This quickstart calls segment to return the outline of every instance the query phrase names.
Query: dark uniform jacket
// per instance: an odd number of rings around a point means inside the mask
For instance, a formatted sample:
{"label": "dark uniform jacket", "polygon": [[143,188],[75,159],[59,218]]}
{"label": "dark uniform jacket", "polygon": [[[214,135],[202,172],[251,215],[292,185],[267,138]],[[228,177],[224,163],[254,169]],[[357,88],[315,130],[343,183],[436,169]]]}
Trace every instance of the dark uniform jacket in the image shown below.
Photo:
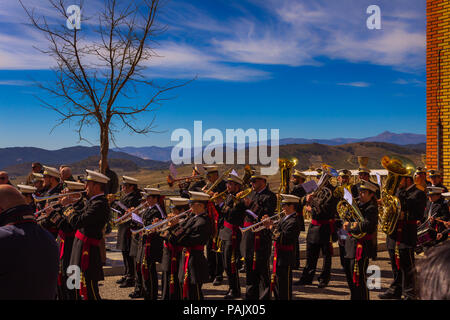
{"label": "dark uniform jacket", "polygon": [[[141,241],[138,247],[137,256],[136,258],[138,263],[142,263],[143,261],[145,246],[148,239],[149,241],[149,249],[147,257],[147,261],[151,263],[157,262],[161,262],[162,257],[163,245],[163,240],[158,233],[153,233],[151,234],[145,234],[141,236]],[[147,209],[142,215],[142,221],[144,224],[144,226],[148,226],[152,224],[152,223],[155,218],[162,219],[166,219],[162,215],[158,209],[155,204],[153,207]]]}
{"label": "dark uniform jacket", "polygon": [[[321,204],[317,207],[312,207],[311,216],[312,220],[326,220],[328,221],[335,218],[337,215],[336,207],[339,199],[334,196],[334,188],[331,184],[327,183],[326,187],[330,189],[331,193],[331,198],[326,202]],[[337,241],[337,231],[333,225],[334,231],[331,235],[331,230],[332,226],[330,224],[314,225],[311,223],[309,227],[306,240],[312,244],[324,244],[330,242],[330,235],[333,241]]]}
{"label": "dark uniform jacket", "polygon": [[[76,229],[87,237],[99,240],[101,240],[103,236],[103,230],[110,216],[110,209],[108,201],[104,195],[98,195],[100,196],[95,196],[88,200],[86,207],[81,200],[74,205],[74,212],[68,217],[68,221],[74,229]],[[89,254],[89,267],[85,274],[86,278],[93,280],[103,280],[103,267],[99,246],[91,246]],[[83,242],[79,239],[75,237],[72,249],[70,264],[81,266],[81,259],[83,252]]]}
{"label": "dark uniform jacket", "polygon": [[[118,226],[117,237],[117,249],[128,252],[130,250],[131,240],[130,226],[131,222],[129,221]],[[141,202],[141,193],[138,189],[122,197],[120,201],[125,207],[130,208],[139,206]],[[116,204],[112,204],[114,208],[124,213],[124,210]]]}
{"label": "dark uniform jacket", "polygon": [[[205,246],[211,237],[213,230],[212,222],[206,213],[190,217],[184,224],[174,230],[171,230],[168,237],[169,242],[175,245],[186,247],[201,246]],[[201,284],[209,281],[208,264],[203,250],[192,250],[189,257],[188,270],[191,284]],[[185,255],[183,250],[179,267],[178,278],[180,282],[184,282],[184,275]]]}
{"label": "dark uniform jacket", "polygon": [[[57,235],[58,237],[57,226],[50,220],[48,216],[46,219],[40,220],[39,225],[50,232],[54,237],[56,239]],[[58,185],[51,189],[47,190],[43,196],[50,196],[54,195],[59,194],[62,192],[63,188],[63,184],[59,183]],[[39,210],[43,209],[46,206],[43,201],[38,207]],[[51,204],[52,201],[57,201],[57,199],[55,200],[50,200],[51,202],[49,203],[47,205]]]}
{"label": "dark uniform jacket", "polygon": [[[424,216],[421,222],[423,223],[427,221],[429,217],[433,216],[435,218],[445,221],[450,221],[450,215],[448,205],[442,196],[440,199],[435,202],[428,202],[426,207]],[[428,226],[439,233],[445,230],[447,228],[442,224],[435,221]],[[448,238],[448,234],[444,234],[440,241],[444,241]]]}
{"label": "dark uniform jacket", "polygon": [[284,267],[289,266],[293,268],[296,267],[296,254],[295,252],[296,244],[300,231],[300,227],[296,218],[295,212],[289,216],[284,217],[278,224],[274,233],[273,239],[277,245],[286,246],[291,246],[294,248],[291,250],[283,250],[283,248],[279,248],[277,252],[277,266],[282,266]]}
{"label": "dark uniform jacket", "polygon": [[[243,225],[243,222],[246,214],[245,211],[246,209],[242,199],[235,204],[234,195],[228,194],[221,209],[222,216],[224,220],[228,223],[238,227]],[[224,241],[232,241],[232,230],[224,226],[220,231],[219,238]],[[240,230],[237,230],[237,241],[240,241],[241,237],[241,234]]]}
{"label": "dark uniform jacket", "polygon": [[[244,219],[244,223],[249,222],[254,223],[259,222],[264,215],[273,216],[275,212],[277,203],[276,195],[267,187],[259,193],[252,191],[249,196],[252,202],[249,209],[259,218],[256,220],[247,213]],[[271,246],[272,243],[271,238],[271,233],[266,229],[259,232],[260,236],[260,247],[258,251],[259,252],[256,257],[257,261],[256,264],[262,263],[266,263],[270,256]],[[244,257],[249,258],[253,257],[254,251],[255,233],[251,231],[243,233],[241,244],[241,252]]]}
{"label": "dark uniform jacket", "polygon": [[[305,224],[303,214],[303,207],[304,205],[300,199],[296,209],[297,213],[297,219],[300,227],[300,231],[305,231]],[[295,186],[294,186],[291,192],[291,194],[296,196],[300,198],[301,200],[305,195],[306,197],[306,192],[302,185],[297,185]]]}
{"label": "dark uniform jacket", "polygon": [[[414,185],[413,185],[407,189],[399,190],[396,195],[399,199],[401,204],[401,209],[405,214],[405,222],[397,221],[396,230],[386,238],[388,249],[395,249],[396,241],[400,241],[399,249],[411,248],[415,248],[417,241],[417,221],[423,220],[423,217],[427,199],[425,193],[419,189]],[[403,224],[401,235],[397,231],[399,224]]]}
{"label": "dark uniform jacket", "polygon": [[[378,204],[374,201],[370,201],[363,204],[359,204],[358,207],[361,213],[364,218],[356,227],[349,230],[349,233],[352,234],[358,235],[362,233],[366,233],[368,235],[373,234],[377,230],[378,220]],[[346,258],[350,259],[354,259],[356,252],[356,248],[358,240],[350,235],[345,241]],[[372,240],[363,240],[363,255],[370,257],[373,257],[375,253],[374,245]]]}
{"label": "dark uniform jacket", "polygon": [[58,270],[59,253],[57,244],[51,235],[46,231],[33,222],[28,222],[11,224],[23,220],[23,216],[33,215],[33,213],[27,205],[12,208],[0,214],[0,300],[12,299],[17,300],[54,300],[56,293]]}

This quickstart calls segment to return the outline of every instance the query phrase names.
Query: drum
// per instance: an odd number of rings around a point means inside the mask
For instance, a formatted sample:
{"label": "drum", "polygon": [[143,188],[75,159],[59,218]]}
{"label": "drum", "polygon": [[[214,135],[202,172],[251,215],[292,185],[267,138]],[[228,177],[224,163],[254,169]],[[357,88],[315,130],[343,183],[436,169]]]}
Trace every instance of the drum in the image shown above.
{"label": "drum", "polygon": [[416,252],[419,253],[423,251],[423,247],[429,247],[433,245],[436,239],[436,234],[437,234],[435,230],[427,227],[417,232],[417,239]]}

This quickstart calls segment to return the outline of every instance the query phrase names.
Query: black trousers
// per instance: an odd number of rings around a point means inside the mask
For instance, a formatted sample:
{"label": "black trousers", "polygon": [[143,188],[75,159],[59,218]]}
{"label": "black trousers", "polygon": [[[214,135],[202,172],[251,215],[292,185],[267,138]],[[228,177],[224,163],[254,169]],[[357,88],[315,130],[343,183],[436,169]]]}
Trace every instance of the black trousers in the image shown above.
{"label": "black trousers", "polygon": [[217,277],[222,277],[224,272],[223,259],[221,253],[213,250],[213,241],[212,239],[208,241],[206,248],[206,256],[208,263],[209,276],[211,280],[213,280]]}
{"label": "black trousers", "polygon": [[367,270],[369,261],[369,257],[364,256],[358,261],[355,259],[345,259],[349,261],[350,269],[352,272],[352,276],[353,278],[353,272],[359,271],[357,277],[359,282],[355,283],[352,278],[352,281],[350,286],[351,296],[351,300],[369,300],[369,292],[367,288]]}
{"label": "black trousers", "polygon": [[329,243],[317,244],[307,243],[307,259],[306,264],[301,277],[301,281],[309,282],[313,281],[316,270],[318,258],[321,250],[324,257],[324,261],[322,271],[318,278],[319,282],[322,281],[326,283],[330,282],[331,269],[332,257]]}
{"label": "black trousers", "polygon": [[[240,257],[239,248],[239,244],[238,242],[235,249],[232,248],[232,241],[222,240],[222,256],[224,268],[227,275],[228,280],[229,290],[233,294],[239,295],[241,292],[239,280],[239,261]],[[234,259],[235,267],[233,271],[232,264],[232,259]]]}
{"label": "black trousers", "polygon": [[[148,258],[145,265],[142,265],[142,270],[143,288],[144,300],[157,300],[158,294],[158,278],[156,270],[156,263],[151,263]],[[145,271],[144,268],[148,268]]]}
{"label": "black trousers", "polygon": [[[87,291],[87,300],[91,301],[92,300],[96,301],[97,300],[101,300],[101,298],[99,292],[98,281],[89,279],[90,278],[85,278],[85,282]],[[84,300],[81,295],[80,290],[76,290],[75,299],[78,300]]]}
{"label": "black trousers", "polygon": [[122,255],[125,269],[124,274],[124,275],[126,278],[131,280],[134,279],[135,272],[134,271],[134,265],[133,258],[129,256],[129,251],[122,251]]}
{"label": "black trousers", "polygon": [[[257,263],[255,270],[253,270],[253,257],[246,257],[245,261],[246,275],[246,300],[266,300],[270,299],[270,279],[269,258],[266,259],[267,263]],[[271,256],[267,253],[267,257]]]}
{"label": "black trousers", "polygon": [[288,266],[277,266],[276,273],[276,282],[274,290],[274,295],[276,300],[292,300],[292,267]]}
{"label": "black trousers", "polygon": [[406,248],[404,249],[399,249],[400,268],[397,267],[395,256],[395,249],[390,249],[388,250],[390,258],[392,269],[394,279],[388,291],[400,297],[403,294],[404,297],[412,299],[416,299],[415,282],[414,252],[414,249],[410,248]]}
{"label": "black trousers", "polygon": [[141,264],[137,262],[136,258],[134,258],[133,261],[134,270],[135,274],[134,276],[135,280],[135,292],[141,293],[143,288],[142,279],[142,275],[141,268],[142,270]]}
{"label": "black trousers", "polygon": [[345,246],[339,245],[340,261],[344,271],[349,288],[350,290],[353,283],[353,274],[352,270],[353,270],[350,265],[350,259],[345,258],[346,254]]}
{"label": "black trousers", "polygon": [[[204,298],[201,287],[202,287],[202,284],[189,284],[188,298],[183,300],[203,300]],[[183,283],[180,283],[180,287],[183,288]]]}
{"label": "black trousers", "polygon": [[181,295],[182,287],[180,287],[180,283],[178,280],[178,271],[177,269],[173,276],[174,278],[174,291],[171,295],[170,290],[170,271],[168,272],[164,271],[162,275],[162,300],[179,300],[181,299]]}

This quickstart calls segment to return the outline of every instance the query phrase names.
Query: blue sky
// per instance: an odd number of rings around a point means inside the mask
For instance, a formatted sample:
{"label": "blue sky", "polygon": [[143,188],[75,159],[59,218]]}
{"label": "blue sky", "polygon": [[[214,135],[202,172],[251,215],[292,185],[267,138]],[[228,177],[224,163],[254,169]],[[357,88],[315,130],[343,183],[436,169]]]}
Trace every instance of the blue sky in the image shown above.
{"label": "blue sky", "polygon": [[[174,79],[186,80],[198,76],[197,80],[174,92],[174,99],[165,102],[156,112],[156,133],[145,136],[133,135],[125,129],[120,128],[116,138],[118,146],[171,146],[170,133],[177,128],[193,129],[194,120],[202,120],[204,129],[217,128],[225,132],[225,128],[255,128],[280,129],[280,138],[296,137],[303,138],[369,137],[387,130],[398,133],[407,132],[424,134],[426,129],[426,55],[426,1],[416,0],[376,1],[354,0],[269,0],[215,1],[205,0],[188,1],[170,0],[162,8],[158,21],[169,28],[159,39],[155,50],[161,57],[148,63],[147,77],[165,82]],[[3,0],[0,9],[0,105],[2,123],[0,127],[0,147],[31,146],[53,149],[79,144],[74,123],[51,130],[58,120],[57,114],[40,106],[34,95],[47,98],[46,94],[33,86],[32,79],[49,82],[54,81],[53,74],[49,69],[53,61],[32,47],[45,47],[46,40],[37,32],[27,26],[25,14],[16,0]],[[374,4],[381,8],[382,30],[370,30],[366,27],[367,7]],[[35,8],[37,12],[61,22],[46,5],[46,1],[24,0],[25,4]],[[94,15],[102,5],[102,0],[86,1],[86,15]],[[92,126],[85,131],[85,136],[94,144],[98,144],[98,129]],[[153,113],[139,119],[144,124],[153,119]],[[86,22],[81,31],[89,32],[92,23]]]}

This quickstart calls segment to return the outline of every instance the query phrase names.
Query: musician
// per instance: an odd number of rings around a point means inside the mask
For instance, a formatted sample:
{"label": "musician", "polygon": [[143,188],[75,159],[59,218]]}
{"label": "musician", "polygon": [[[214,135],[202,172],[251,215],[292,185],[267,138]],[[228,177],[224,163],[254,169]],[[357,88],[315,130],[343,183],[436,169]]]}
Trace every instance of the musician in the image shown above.
{"label": "musician", "polygon": [[386,237],[386,241],[391,263],[394,279],[390,287],[386,292],[379,295],[380,299],[400,299],[402,294],[405,300],[416,298],[415,285],[414,262],[414,250],[416,246],[417,238],[417,222],[423,218],[426,202],[426,197],[425,193],[417,188],[411,172],[411,174],[402,175],[399,184],[399,189],[396,195],[400,200],[402,212],[396,224],[394,232]]}
{"label": "musician", "polygon": [[[361,181],[359,192],[359,198],[358,207],[364,220],[360,222],[344,222],[343,227],[349,234],[345,241],[345,248],[346,254],[345,259],[348,259],[349,263],[346,267],[350,269],[345,272],[352,272],[353,277],[349,287],[351,292],[351,300],[369,300],[369,293],[367,287],[367,282],[366,277],[369,258],[373,256],[374,247],[371,238],[377,227],[378,219],[378,206],[376,198],[376,193],[378,189],[377,185],[368,181]],[[361,237],[362,232],[367,235]]]}
{"label": "musician", "polygon": [[[180,287],[180,281],[178,278],[178,269],[181,257],[181,252],[183,247],[172,244],[165,239],[164,243],[163,253],[161,267],[163,273],[162,278],[162,300],[181,300],[181,294],[182,290]],[[174,198],[170,198],[172,213],[167,216],[170,218],[176,216],[188,210],[189,210],[189,199],[172,197]],[[160,235],[165,238],[166,234]]]}
{"label": "musician", "polygon": [[[135,271],[133,257],[130,256],[131,238],[130,221],[119,224],[117,234],[117,249],[121,250],[125,269],[123,277],[117,281],[120,288],[133,287],[135,284]],[[121,186],[123,195],[119,202],[112,202],[112,207],[115,209],[120,211],[123,215],[128,208],[137,207],[140,205],[142,197],[138,186],[139,180],[128,176],[122,176],[122,184]]]}
{"label": "musician", "polygon": [[[346,240],[349,236],[348,232],[343,228],[344,221],[337,219],[335,225],[337,229],[338,237],[339,252],[341,265],[344,271],[349,288],[351,288],[353,283],[353,277],[350,266],[350,260],[345,258],[346,256],[345,244]],[[339,201],[344,199],[344,188],[350,192],[351,192],[352,185],[350,182],[351,171],[344,169],[339,171],[338,181],[339,185],[334,191],[334,195]]]}
{"label": "musician", "polygon": [[41,164],[37,162],[33,162],[32,165],[32,170],[27,177],[26,184],[29,185],[33,185],[33,181],[35,177],[34,173],[37,173],[42,174],[43,172],[43,168],[42,164]]}
{"label": "musician", "polygon": [[228,194],[221,209],[221,212],[224,219],[223,226],[220,230],[219,235],[221,242],[221,248],[223,260],[223,264],[227,275],[229,288],[227,293],[224,298],[227,299],[233,299],[240,298],[241,294],[241,290],[239,281],[238,264],[240,257],[240,253],[239,249],[242,236],[239,227],[243,224],[246,209],[243,200],[236,200],[236,197],[242,189],[243,180],[239,177],[233,174],[230,174],[226,182]]}
{"label": "musician", "polygon": [[[305,207],[311,214],[311,223],[309,227],[306,240],[307,242],[307,260],[301,277],[298,283],[301,285],[312,284],[315,273],[320,251],[322,251],[324,258],[323,270],[318,279],[319,281],[318,287],[323,288],[327,286],[330,279],[330,276],[333,251],[332,242],[337,240],[337,234],[334,225],[334,220],[337,214],[336,209],[338,200],[334,195],[334,188],[328,180],[324,186],[331,191],[331,195],[326,202],[314,200],[312,193],[306,196],[307,203]],[[315,205],[311,205],[311,201],[315,201]]]}
{"label": "musician", "polygon": [[[223,264],[223,260],[220,252],[217,252],[219,248],[217,242],[217,232],[222,228],[223,224],[223,220],[220,214],[220,208],[216,206],[216,210],[220,215],[214,219],[214,231],[213,236],[210,240],[207,245],[207,256],[209,272],[210,282],[213,282],[213,286],[220,286],[223,280],[223,275],[224,269]],[[206,173],[207,182],[202,191],[207,193],[211,196],[218,194],[226,190],[226,182],[222,180],[211,190],[209,192],[205,192],[214,184],[219,181],[219,171],[218,166],[204,166]]]}
{"label": "musician", "polygon": [[281,194],[282,200],[281,199],[282,209],[285,215],[275,227],[273,221],[269,219],[267,215],[262,218],[266,220],[264,224],[271,232],[274,241],[273,248],[273,264],[270,291],[274,293],[276,300],[292,300],[292,270],[296,265],[296,260],[295,245],[298,239],[300,231],[300,226],[296,217],[296,211],[300,198],[293,195]]}
{"label": "musician", "polygon": [[[370,169],[364,167],[360,167],[358,170],[358,175],[360,180],[361,181],[352,186],[351,190],[353,198],[357,200],[359,195],[359,188],[361,184],[362,181],[367,181],[371,182],[370,179]],[[378,189],[376,195],[377,199],[380,199],[381,194],[380,192],[380,188],[377,183]]]}
{"label": "musician", "polygon": [[[86,170],[87,174],[86,191],[88,200],[86,205],[81,201],[76,202],[73,206],[74,210],[67,218],[72,227],[77,230],[75,235],[70,262],[70,265],[76,265],[80,267],[81,271],[81,275],[80,290],[78,290],[76,297],[85,300],[101,300],[97,282],[104,279],[103,266],[99,244],[103,236],[103,230],[110,217],[110,207],[104,193],[106,185],[109,181],[108,177],[98,172]],[[60,200],[63,206],[69,205],[72,199],[64,198]]]}
{"label": "musician", "polygon": [[[158,296],[158,279],[156,269],[156,262],[160,263],[162,258],[163,244],[163,240],[158,233],[150,233],[148,234],[144,232],[141,237],[137,255],[138,259],[137,263],[141,270],[143,287],[144,300],[156,300]],[[160,219],[166,219],[166,214],[164,208],[163,198],[159,189],[155,188],[145,188],[143,195],[146,200],[147,208],[142,214],[143,227],[148,226]]]}
{"label": "musician", "polygon": [[0,185],[0,300],[54,300],[56,291],[58,268],[58,250],[57,245],[51,235],[36,224],[33,213],[17,189],[8,185]]}
{"label": "musician", "polygon": [[443,242],[448,238],[448,234],[442,234],[443,231],[447,229],[443,221],[450,221],[450,215],[448,205],[445,200],[442,196],[444,189],[439,187],[427,187],[428,195],[428,202],[425,211],[425,215],[421,221],[422,223],[429,222],[429,228],[436,232],[436,243]]}
{"label": "musician", "polygon": [[173,245],[184,247],[181,260],[179,266],[178,278],[182,289],[182,299],[195,300],[203,300],[203,294],[201,288],[203,283],[208,282],[208,270],[207,261],[204,255],[204,248],[208,241],[212,237],[213,227],[212,222],[208,216],[207,207],[210,196],[205,193],[190,191],[190,206],[194,215],[186,220],[185,222],[177,227],[177,218],[168,223],[170,227],[167,238],[167,241]]}
{"label": "musician", "polygon": [[436,170],[429,170],[428,173],[429,173],[429,177],[431,182],[431,186],[443,188],[445,193],[449,192],[448,191],[448,190],[442,183],[442,175],[440,171]]}
{"label": "musician", "polygon": [[[192,185],[189,181],[187,184],[187,188],[182,192],[181,196],[189,199],[189,191],[203,192],[202,191],[203,187],[205,187],[206,183],[206,182],[202,177],[202,179],[192,182]],[[193,168],[192,176],[196,176],[200,175],[201,176],[205,174],[205,170],[203,166],[200,164],[196,164]]]}
{"label": "musician", "polygon": [[9,179],[8,173],[5,171],[0,171],[0,185],[4,184],[11,185],[12,185]]}
{"label": "musician", "polygon": [[72,170],[69,166],[65,165],[61,165],[59,169],[60,175],[61,182],[62,181],[70,181],[75,182],[75,180],[72,175]]}
{"label": "musician", "polygon": [[[291,181],[294,186],[290,194],[297,196],[301,199],[306,195],[306,192],[302,185],[306,180],[306,175],[299,171],[295,169],[293,173],[292,172]],[[303,214],[303,205],[300,200],[297,205],[296,212],[297,212],[296,216],[300,227],[300,231],[305,231],[305,226]],[[299,240],[298,238],[295,245],[296,263],[294,269],[300,269],[300,249]]]}
{"label": "musician", "polygon": [[35,193],[36,196],[41,196],[47,191],[45,187],[44,186],[44,181],[43,174],[39,173],[33,173],[33,177],[34,177],[31,181],[33,186],[37,189]]}
{"label": "musician", "polygon": [[[59,246],[60,254],[58,281],[58,293],[57,295],[59,300],[76,300],[76,291],[68,288],[66,284],[68,279],[67,272],[70,262],[72,252],[72,248],[76,231],[70,223],[68,222],[66,217],[72,213],[75,209],[70,205],[67,207],[58,206],[47,211],[49,221],[56,226],[60,240]],[[64,181],[66,187],[61,193],[67,193],[80,192],[85,190],[85,184],[71,181]],[[81,195],[74,195],[68,196],[71,202],[79,202],[79,209],[83,208],[87,204],[87,199]]]}
{"label": "musician", "polygon": [[[245,261],[246,281],[246,300],[270,299],[269,284],[270,284],[269,265],[269,260],[271,252],[271,236],[269,230],[263,230],[259,232],[245,232],[242,237],[241,246],[241,253],[244,257]],[[260,221],[262,217],[266,215],[271,216],[274,214],[277,204],[277,197],[269,188],[267,182],[267,176],[255,173],[251,178],[252,191],[248,197],[243,200],[246,208],[246,215],[244,219],[244,228]]]}
{"label": "musician", "polygon": [[[44,166],[43,179],[44,177],[44,187],[47,191],[42,196],[46,197],[60,194],[63,189],[63,185],[60,181],[60,175],[57,169],[52,167]],[[49,231],[54,237],[56,239],[58,235],[58,229],[49,219],[45,218],[40,220],[39,224],[45,229]],[[52,202],[55,202],[59,200],[49,200],[46,205],[42,204],[38,204],[36,208],[40,210],[47,206]]]}
{"label": "musician", "polygon": [[426,192],[426,188],[432,184],[427,180],[427,173],[426,169],[421,167],[417,167],[414,175],[416,186],[421,190],[425,192]]}
{"label": "musician", "polygon": [[28,185],[17,185],[18,190],[19,190],[25,199],[26,204],[29,205],[33,212],[36,212],[36,207],[33,196],[32,196],[37,190],[36,188]]}

